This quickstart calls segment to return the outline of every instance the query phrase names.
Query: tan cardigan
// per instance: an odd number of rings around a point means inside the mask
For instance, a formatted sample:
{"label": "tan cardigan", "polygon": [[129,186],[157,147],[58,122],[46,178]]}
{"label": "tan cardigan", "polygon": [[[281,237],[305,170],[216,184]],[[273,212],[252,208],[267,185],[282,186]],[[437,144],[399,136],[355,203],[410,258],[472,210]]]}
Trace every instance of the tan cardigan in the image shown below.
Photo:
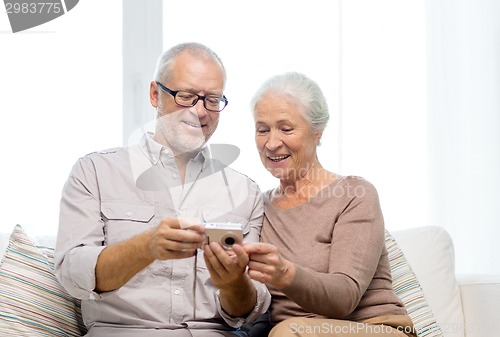
{"label": "tan cardigan", "polygon": [[379,316],[390,315],[407,315],[404,306],[393,290],[389,262],[384,242],[384,223],[376,190],[370,183],[359,177],[341,177],[321,190],[318,194],[306,203],[287,209],[276,209],[271,202],[271,191],[265,192],[265,216],[262,234],[262,241],[271,243],[277,246],[284,257],[297,265],[297,272],[295,278],[288,288],[279,291],[271,288],[272,299],[272,321],[276,323],[290,317],[298,316],[334,318],[360,321]]}

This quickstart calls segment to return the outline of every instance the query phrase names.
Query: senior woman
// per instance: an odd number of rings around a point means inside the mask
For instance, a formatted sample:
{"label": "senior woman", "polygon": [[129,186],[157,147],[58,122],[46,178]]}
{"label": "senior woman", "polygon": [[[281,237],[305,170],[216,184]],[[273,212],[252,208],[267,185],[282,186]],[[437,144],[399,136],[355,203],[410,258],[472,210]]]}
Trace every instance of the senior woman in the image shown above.
{"label": "senior woman", "polygon": [[329,118],[327,103],[319,87],[314,81],[299,73],[288,73],[271,78],[263,84],[254,97],[251,104],[255,121],[255,140],[262,163],[271,174],[280,180],[279,186],[265,193],[265,215],[261,243],[249,244],[244,247],[250,255],[249,274],[252,278],[267,284],[273,296],[271,311],[272,322],[276,325],[268,336],[414,336],[412,323],[401,301],[393,291],[388,257],[384,242],[384,224],[376,189],[367,181],[359,177],[338,175],[321,167],[316,151]]}

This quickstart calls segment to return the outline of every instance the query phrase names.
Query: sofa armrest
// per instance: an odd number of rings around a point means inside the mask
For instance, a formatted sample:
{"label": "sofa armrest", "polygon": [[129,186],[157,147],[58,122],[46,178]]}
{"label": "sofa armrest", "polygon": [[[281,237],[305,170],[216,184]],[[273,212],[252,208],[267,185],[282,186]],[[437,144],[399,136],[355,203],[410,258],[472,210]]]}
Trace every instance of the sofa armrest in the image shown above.
{"label": "sofa armrest", "polygon": [[457,279],[459,286],[465,321],[465,331],[467,337],[481,337],[497,335],[500,330],[500,321],[498,316],[498,312],[500,305],[500,275],[465,274],[463,275],[458,275]]}

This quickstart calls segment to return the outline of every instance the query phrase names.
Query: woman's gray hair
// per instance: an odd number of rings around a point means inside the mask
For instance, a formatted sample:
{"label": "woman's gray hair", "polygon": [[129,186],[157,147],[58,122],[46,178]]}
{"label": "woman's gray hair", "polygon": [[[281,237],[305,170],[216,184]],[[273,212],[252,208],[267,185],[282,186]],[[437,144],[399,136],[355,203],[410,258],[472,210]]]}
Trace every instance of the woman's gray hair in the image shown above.
{"label": "woman's gray hair", "polygon": [[154,75],[154,80],[161,82],[167,82],[170,80],[172,72],[171,64],[174,59],[182,52],[187,51],[194,55],[196,55],[209,58],[220,64],[224,72],[224,80],[226,76],[226,71],[222,62],[219,56],[212,50],[206,46],[202,44],[194,42],[188,42],[176,45],[172,47],[163,53],[158,59]]}
{"label": "woman's gray hair", "polygon": [[312,129],[317,132],[323,132],[327,125],[329,118],[329,111],[326,99],[317,83],[303,74],[296,72],[288,72],[283,74],[274,76],[265,81],[252,98],[249,106],[254,114],[256,106],[265,94],[282,95],[288,96],[290,100],[298,103],[301,107],[305,118],[310,124]]}

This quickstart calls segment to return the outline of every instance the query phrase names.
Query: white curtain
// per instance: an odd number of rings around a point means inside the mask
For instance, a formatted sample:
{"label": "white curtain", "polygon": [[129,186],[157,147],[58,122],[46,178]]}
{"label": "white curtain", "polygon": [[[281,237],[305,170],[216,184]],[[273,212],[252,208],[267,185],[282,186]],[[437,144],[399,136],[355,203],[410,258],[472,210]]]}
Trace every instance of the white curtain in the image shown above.
{"label": "white curtain", "polygon": [[445,227],[454,239],[458,272],[500,273],[500,246],[498,242],[500,235],[500,152],[500,2],[496,0],[427,0],[428,33],[428,150],[429,178],[429,224]]}
{"label": "white curtain", "polygon": [[[256,180],[264,191],[277,183],[262,167],[256,155],[253,140],[253,123],[248,110],[248,101],[259,84],[267,77],[288,70],[302,71],[317,81],[325,91],[333,117],[319,149],[320,162],[332,171],[363,176],[374,184],[379,192],[387,229],[394,230],[427,225],[441,226],[449,231],[455,243],[458,272],[500,272],[500,248],[496,241],[500,233],[500,185],[496,172],[500,172],[500,91],[499,0],[386,0],[312,1],[306,6],[300,1],[271,1],[257,0],[242,7],[229,0],[220,0],[224,13],[220,19],[204,26],[202,35],[197,24],[190,26],[183,25],[183,19],[173,15],[180,4],[172,3],[164,9],[164,45],[169,46],[179,41],[196,40],[213,47],[225,60],[229,78],[227,90],[231,103],[222,116],[219,129],[212,139],[216,142],[236,144],[241,150],[241,155],[232,166]],[[203,22],[207,15],[218,16],[219,8],[207,8],[202,11],[190,13],[192,22]]]}
{"label": "white curtain", "polygon": [[[443,226],[454,238],[458,272],[500,273],[500,178],[500,0],[341,0],[329,1],[263,0],[242,3],[229,0],[217,0],[217,6],[207,6],[204,0],[192,0],[189,19],[175,14],[185,9],[184,2],[163,2],[163,16],[134,9],[136,2],[127,0],[123,3],[126,20],[124,49],[128,56],[124,60],[124,138],[155,114],[147,103],[147,86],[137,77],[150,78],[157,52],[161,49],[157,39],[163,26],[164,46],[187,40],[199,41],[213,47],[224,60],[228,71],[227,93],[230,101],[212,142],[236,144],[242,151],[232,167],[249,175],[265,190],[276,185],[276,181],[263,169],[257,156],[253,139],[253,122],[248,107],[249,98],[266,77],[289,70],[304,72],[319,83],[328,99],[332,116],[319,151],[320,159],[326,168],[336,172],[363,176],[374,184],[379,192],[387,228],[394,230],[426,225]],[[105,15],[93,15],[91,5],[82,2],[66,17],[44,26],[40,34],[0,34],[0,44],[3,52],[0,56],[0,110],[5,118],[0,135],[5,161],[0,170],[5,211],[0,230],[10,231],[17,222],[27,226],[30,232],[54,232],[57,227],[58,202],[62,186],[74,160],[88,152],[119,144],[121,125],[121,11],[112,10]],[[0,28],[7,29],[7,16],[0,16]],[[128,40],[132,36],[143,44],[138,48]]]}

